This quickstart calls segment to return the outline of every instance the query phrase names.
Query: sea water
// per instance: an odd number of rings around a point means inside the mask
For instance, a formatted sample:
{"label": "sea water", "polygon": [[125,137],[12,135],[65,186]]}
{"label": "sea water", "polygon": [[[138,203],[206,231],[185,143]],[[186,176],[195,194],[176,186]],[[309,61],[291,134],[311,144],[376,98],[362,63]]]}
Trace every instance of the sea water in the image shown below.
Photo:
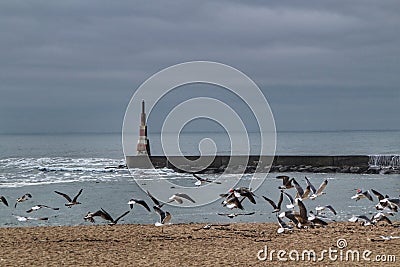
{"label": "sea water", "polygon": [[[103,208],[116,217],[129,209],[128,200],[133,197],[144,199],[152,207],[151,201],[137,184],[144,183],[150,179],[156,180],[165,179],[178,185],[193,186],[195,181],[190,174],[177,173],[169,169],[149,170],[135,170],[131,172],[116,167],[124,164],[120,134],[37,134],[35,135],[0,135],[0,195],[5,196],[9,203],[9,208],[0,203],[0,226],[49,225],[78,225],[91,224],[83,221],[85,213]],[[375,132],[292,132],[278,133],[277,154],[284,155],[366,155],[400,154],[399,131]],[[306,199],[305,204],[310,211],[319,205],[332,204],[338,213],[337,217],[327,213],[328,219],[340,221],[349,219],[354,213],[370,216],[375,212],[376,196],[374,202],[364,199],[357,201],[350,199],[357,189],[373,189],[396,198],[400,193],[400,176],[396,175],[287,173],[305,187],[304,175],[308,177],[316,187],[325,179],[329,179],[326,194],[313,201]],[[277,188],[281,183],[280,179],[275,179],[276,173],[270,173],[262,184],[256,191],[256,206],[244,200],[245,212],[256,212],[251,216],[243,216],[230,219],[216,213],[231,213],[220,204],[221,200],[196,208],[183,208],[172,206],[165,207],[173,216],[172,223],[208,222],[256,222],[277,221],[271,207],[261,196],[265,196],[277,200],[280,192]],[[213,138],[219,146],[218,153],[223,154],[229,151],[224,135],[213,133],[189,133],[181,137],[182,151],[187,154],[195,154],[198,147],[198,141],[205,137]],[[158,215],[153,212],[149,213],[143,207],[135,206],[131,213],[124,217],[121,223],[137,223],[152,224],[158,220]],[[65,200],[62,196],[55,194],[55,190],[66,193],[73,197],[82,187],[83,191],[78,200],[83,203],[70,208],[64,206]],[[12,215],[39,217],[49,217],[49,221],[38,221],[20,222]],[[29,214],[25,211],[38,204],[61,208],[57,211],[44,209]],[[156,135],[150,136],[153,154],[162,154]],[[30,192],[33,197],[27,201],[19,204],[14,208],[16,198]],[[203,175],[203,178],[229,180],[229,175]],[[251,174],[245,174],[237,186],[244,185],[252,178]],[[252,148],[257,149],[257,138],[253,138]],[[294,195],[294,188],[287,191]],[[104,223],[101,218],[97,223]]]}

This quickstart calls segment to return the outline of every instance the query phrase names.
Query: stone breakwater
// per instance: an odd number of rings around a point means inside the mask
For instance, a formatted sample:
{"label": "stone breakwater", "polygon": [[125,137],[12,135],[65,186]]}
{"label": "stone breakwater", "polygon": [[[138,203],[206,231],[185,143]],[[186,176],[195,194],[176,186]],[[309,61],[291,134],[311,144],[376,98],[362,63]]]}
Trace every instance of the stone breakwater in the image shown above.
{"label": "stone breakwater", "polygon": [[250,156],[205,156],[200,158],[197,156],[189,156],[185,157],[177,156],[172,156],[168,157],[164,156],[126,156],[126,163],[129,168],[169,168],[179,172],[218,173],[226,172],[227,173],[250,173],[268,171],[269,168],[271,172],[302,172],[325,173],[348,173],[389,174],[400,174],[400,166],[397,166],[397,156],[383,156],[393,158],[390,164],[377,165],[373,163],[379,161],[375,158],[380,156],[350,155],[338,156],[262,156],[252,155]]}

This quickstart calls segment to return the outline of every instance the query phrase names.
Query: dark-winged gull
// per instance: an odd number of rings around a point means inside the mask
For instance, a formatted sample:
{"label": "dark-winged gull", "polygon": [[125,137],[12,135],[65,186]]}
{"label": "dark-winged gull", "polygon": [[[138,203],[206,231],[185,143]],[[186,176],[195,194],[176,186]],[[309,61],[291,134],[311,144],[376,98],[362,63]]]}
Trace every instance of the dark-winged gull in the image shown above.
{"label": "dark-winged gull", "polygon": [[71,200],[71,199],[67,194],[56,191],[53,191],[56,193],[62,196],[69,202],[64,205],[67,206],[69,208],[70,208],[75,205],[80,204],[81,204],[81,203],[77,201],[78,197],[79,197],[83,190],[84,189],[80,189],[80,190],[76,196]]}
{"label": "dark-winged gull", "polygon": [[59,208],[55,208],[44,205],[37,205],[30,208],[30,209],[25,212],[30,213],[33,211],[36,211],[42,208],[45,208],[55,210],[59,210]]}
{"label": "dark-winged gull", "polygon": [[27,193],[22,196],[18,198],[17,198],[14,208],[16,208],[17,204],[25,201],[33,197],[32,196],[30,193]]}
{"label": "dark-winged gull", "polygon": [[135,204],[138,204],[142,206],[147,210],[150,212],[151,212],[150,208],[149,207],[145,201],[140,199],[136,199],[132,198],[133,199],[130,199],[128,203],[126,203],[130,205],[130,209],[132,209],[133,208]]}

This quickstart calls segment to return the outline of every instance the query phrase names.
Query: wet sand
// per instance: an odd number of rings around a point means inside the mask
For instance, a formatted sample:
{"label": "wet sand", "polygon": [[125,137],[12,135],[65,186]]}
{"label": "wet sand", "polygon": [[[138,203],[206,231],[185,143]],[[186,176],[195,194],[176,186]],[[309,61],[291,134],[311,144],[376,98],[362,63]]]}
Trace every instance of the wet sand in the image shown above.
{"label": "wet sand", "polygon": [[[400,236],[400,222],[395,222],[393,226],[385,225],[364,227],[356,223],[342,222],[331,223],[325,228],[295,230],[286,234],[277,234],[277,223],[234,223],[227,225],[214,225],[208,230],[202,229],[204,224],[171,225],[161,228],[150,225],[120,225],[110,226],[106,225],[86,226],[36,227],[0,228],[1,247],[0,266],[31,265],[35,266],[42,265],[109,266],[113,265],[154,266],[249,266],[272,265],[271,260],[275,266],[375,266],[400,266],[400,239],[385,241],[379,236]],[[261,261],[256,257],[259,251],[264,249],[267,245],[267,260]],[[307,253],[302,261],[302,250],[314,250],[316,254],[309,262]],[[276,251],[269,257],[272,250],[285,250],[286,254],[281,254],[281,258],[287,258],[287,262],[279,260]],[[347,247],[341,249],[337,247],[337,239],[346,239]],[[359,251],[360,259],[352,261],[350,250]],[[371,261],[362,259],[362,255],[365,250],[370,250],[372,254],[366,255]],[[386,262],[376,262],[376,255],[386,256]],[[320,252],[331,249],[331,258],[327,251],[322,257]],[[295,262],[296,252],[290,250],[297,250],[300,260]],[[388,259],[394,254],[396,260]],[[345,261],[347,253],[349,261]],[[260,256],[265,256],[261,251]]]}

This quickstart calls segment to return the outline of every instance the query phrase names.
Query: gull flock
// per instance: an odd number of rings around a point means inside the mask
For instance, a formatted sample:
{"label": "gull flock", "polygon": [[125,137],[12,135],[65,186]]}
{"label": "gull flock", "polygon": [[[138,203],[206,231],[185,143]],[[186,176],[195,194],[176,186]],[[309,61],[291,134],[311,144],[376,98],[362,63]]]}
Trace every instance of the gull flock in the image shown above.
{"label": "gull flock", "polygon": [[[327,220],[335,221],[326,217],[326,212],[332,213],[330,217],[338,214],[332,205],[323,205],[315,207],[315,212],[311,210],[308,211],[306,205],[307,201],[317,201],[317,199],[326,195],[325,190],[328,184],[328,179],[324,180],[317,189],[306,176],[305,179],[304,189],[297,180],[285,175],[275,177],[283,182],[277,189],[280,193],[277,202],[267,196],[262,195],[262,199],[272,208],[271,212],[275,214],[277,222],[279,226],[277,233],[285,233],[290,232],[295,228],[299,229],[321,227],[328,225]],[[360,222],[363,226],[376,225],[380,222],[388,224],[393,224],[388,216],[394,216],[398,211],[400,204],[400,199],[391,197],[383,194],[373,189],[365,190],[358,189],[355,195],[350,198],[355,201],[363,200],[374,202],[373,194],[375,195],[378,201],[375,205],[376,212],[370,217],[364,214],[354,215],[348,220],[351,222]],[[239,216],[250,216],[255,214],[255,212],[233,212],[236,210],[245,210],[245,205],[256,205],[259,198],[250,188],[242,187],[229,189],[228,192],[219,194],[222,200],[221,207],[231,212],[219,212],[216,214],[232,219]],[[153,224],[156,226],[162,226],[169,225],[172,217],[171,213],[164,209],[164,205],[171,203],[181,204],[185,202],[197,203],[190,195],[178,192],[172,195],[167,202],[161,202],[147,190],[147,195],[153,204],[153,211],[158,215],[159,219]],[[109,225],[115,225],[128,214],[136,206],[140,206],[149,212],[152,212],[150,207],[144,199],[131,198],[127,203],[131,209],[116,217],[112,217],[105,209],[101,208],[93,212],[88,211],[82,220],[92,223],[96,223],[95,218],[100,218],[108,222]],[[70,195],[57,191],[53,192],[62,197],[67,201],[64,205],[68,208],[81,204],[78,200],[84,189],[80,189],[72,199]],[[32,214],[37,212],[41,209],[47,209],[56,211],[61,209],[43,204],[38,204],[26,210],[26,213]],[[50,219],[47,217],[32,217],[13,214],[11,215],[21,222],[36,221],[41,220],[45,221]],[[195,174],[192,174],[196,181],[193,185],[200,186],[209,183],[221,184],[219,182],[202,178]],[[17,209],[17,205],[26,202],[30,201],[33,197],[29,192],[16,199],[14,209]],[[0,194],[0,202],[9,207],[7,199]]]}

